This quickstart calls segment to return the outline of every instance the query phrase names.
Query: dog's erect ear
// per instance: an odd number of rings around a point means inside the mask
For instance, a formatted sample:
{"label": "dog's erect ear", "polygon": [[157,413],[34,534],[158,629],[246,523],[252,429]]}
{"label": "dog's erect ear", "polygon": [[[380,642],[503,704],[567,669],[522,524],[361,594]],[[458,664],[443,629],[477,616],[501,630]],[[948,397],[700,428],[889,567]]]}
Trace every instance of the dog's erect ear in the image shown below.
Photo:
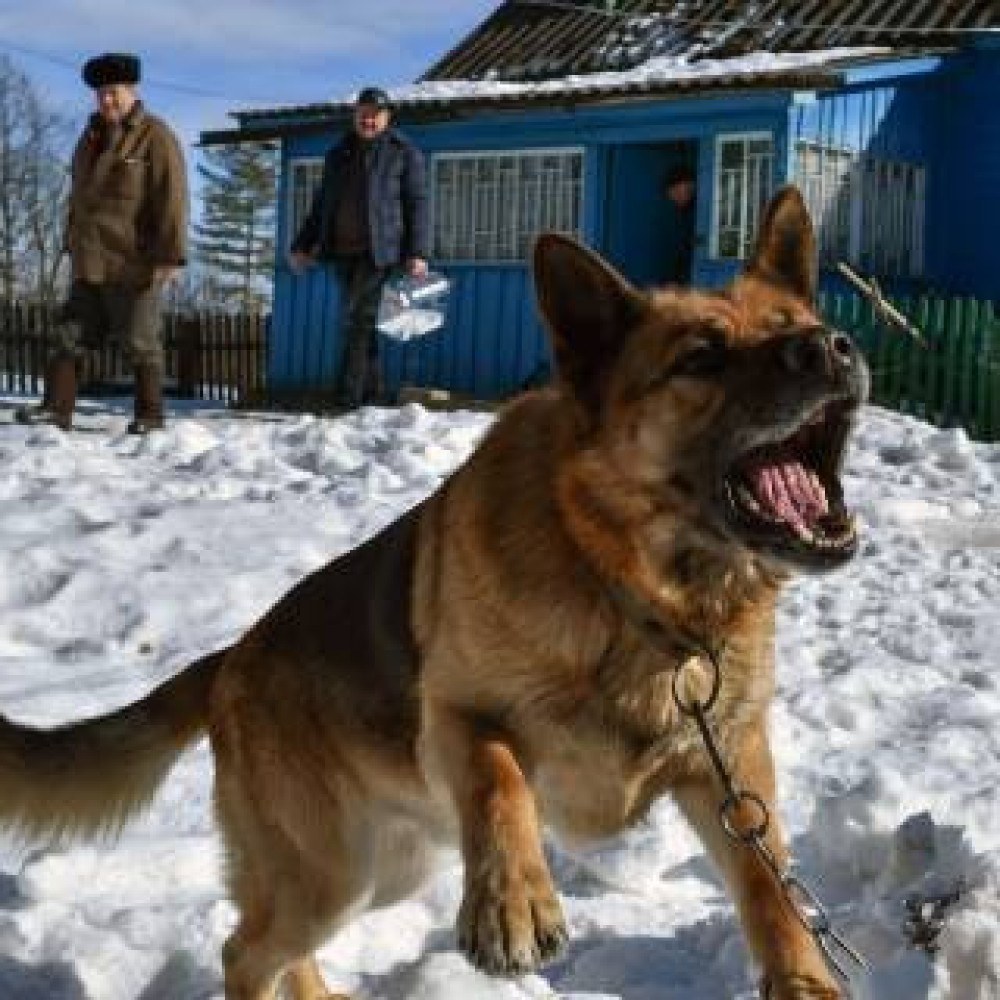
{"label": "dog's erect ear", "polygon": [[755,248],[747,268],[748,272],[786,288],[810,303],[814,302],[817,289],[817,250],[815,234],[807,207],[797,187],[788,186],[778,191],[766,208]]}
{"label": "dog's erect ear", "polygon": [[559,373],[587,408],[596,413],[600,406],[603,386],[613,363],[629,333],[637,324],[647,309],[645,298],[599,256],[571,238],[547,232],[537,239],[534,251],[534,278],[540,311],[549,331]]}

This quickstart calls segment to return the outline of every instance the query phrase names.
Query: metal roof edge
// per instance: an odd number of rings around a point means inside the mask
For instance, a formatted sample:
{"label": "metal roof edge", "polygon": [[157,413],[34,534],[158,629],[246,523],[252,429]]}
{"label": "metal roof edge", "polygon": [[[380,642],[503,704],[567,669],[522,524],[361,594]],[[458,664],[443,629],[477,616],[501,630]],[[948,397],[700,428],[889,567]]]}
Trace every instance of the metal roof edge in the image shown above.
{"label": "metal roof edge", "polygon": [[[753,92],[763,89],[786,90],[837,85],[843,82],[845,69],[854,63],[845,62],[821,67],[785,68],[765,71],[739,72],[707,78],[689,78],[678,80],[638,80],[625,83],[608,83],[533,91],[446,95],[398,99],[394,103],[396,113],[415,114],[422,110],[452,108],[458,112],[503,107],[561,107],[620,99],[624,102],[633,99],[652,100],[668,98],[673,95],[688,97],[699,92],[715,95],[721,90],[731,92]],[[348,118],[353,110],[353,102],[332,101],[298,106],[255,109],[232,113],[243,130],[291,120],[303,123],[314,120],[326,123]]]}
{"label": "metal roof edge", "polygon": [[849,86],[878,82],[914,76],[926,75],[937,71],[950,51],[941,51],[934,54],[916,54],[912,55],[900,54],[893,57],[842,67],[845,84]]}

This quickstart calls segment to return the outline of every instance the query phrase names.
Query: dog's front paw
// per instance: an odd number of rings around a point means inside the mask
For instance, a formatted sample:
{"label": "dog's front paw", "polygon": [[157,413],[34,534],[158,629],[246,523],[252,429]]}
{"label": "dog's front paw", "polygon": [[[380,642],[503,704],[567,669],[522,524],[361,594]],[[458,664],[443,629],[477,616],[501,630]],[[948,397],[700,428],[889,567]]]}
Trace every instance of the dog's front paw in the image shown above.
{"label": "dog's front paw", "polygon": [[484,865],[467,879],[465,894],[458,918],[459,947],[474,965],[491,975],[512,976],[530,972],[559,953],[568,939],[560,905],[547,870],[540,864],[513,866],[496,863]]}
{"label": "dog's front paw", "polygon": [[762,983],[760,992],[762,1000],[841,1000],[845,996],[840,989],[830,981],[824,982],[809,976],[786,976],[765,979]]}

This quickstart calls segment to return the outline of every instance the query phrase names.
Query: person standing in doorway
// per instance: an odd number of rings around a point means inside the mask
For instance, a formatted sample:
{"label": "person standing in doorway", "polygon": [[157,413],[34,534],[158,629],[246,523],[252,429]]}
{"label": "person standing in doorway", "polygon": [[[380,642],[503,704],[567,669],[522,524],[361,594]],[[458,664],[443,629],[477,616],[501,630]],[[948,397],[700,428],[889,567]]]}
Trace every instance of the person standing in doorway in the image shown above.
{"label": "person standing in doorway", "polygon": [[137,93],[141,70],[139,57],[126,53],[106,53],[87,60],[82,71],[83,82],[94,91],[96,106],[76,146],[72,160],[68,226],[65,241],[71,264],[71,290],[57,317],[57,350],[47,366],[45,392],[40,406],[18,410],[16,418],[25,423],[48,422],[67,430],[71,427],[77,387],[77,367],[82,349],[100,347],[109,336],[123,343],[132,365],[135,383],[134,417],[127,430],[140,435],[164,426],[162,391],[164,356],[161,334],[161,293],[186,263],[189,210],[185,162],[181,147],[167,123],[147,111]]}
{"label": "person standing in doorway", "polygon": [[336,405],[349,410],[381,398],[376,322],[383,286],[392,269],[401,266],[413,277],[427,273],[428,233],[425,162],[422,154],[407,138],[390,126],[392,109],[388,94],[381,87],[369,86],[360,91],[353,110],[353,129],[326,154],[321,181],[306,218],[290,247],[290,265],[297,274],[317,260],[330,264],[342,291],[344,350],[336,388]]}
{"label": "person standing in doorway", "polygon": [[678,164],[668,172],[664,182],[666,196],[670,204],[676,236],[672,257],[668,264],[666,280],[669,284],[687,286],[691,284],[695,242],[696,220],[696,188],[694,171],[688,164]]}

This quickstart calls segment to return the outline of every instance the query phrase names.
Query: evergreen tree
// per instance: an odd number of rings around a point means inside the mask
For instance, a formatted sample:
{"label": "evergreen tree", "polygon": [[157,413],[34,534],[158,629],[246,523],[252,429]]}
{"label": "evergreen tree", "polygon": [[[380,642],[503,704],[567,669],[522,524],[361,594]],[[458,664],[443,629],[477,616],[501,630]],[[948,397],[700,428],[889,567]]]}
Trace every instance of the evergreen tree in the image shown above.
{"label": "evergreen tree", "polygon": [[211,287],[217,304],[243,311],[261,310],[269,298],[273,265],[276,199],[277,151],[273,145],[256,143],[211,147],[205,150],[197,169],[203,181],[201,221],[194,225],[196,257],[207,287]]}

